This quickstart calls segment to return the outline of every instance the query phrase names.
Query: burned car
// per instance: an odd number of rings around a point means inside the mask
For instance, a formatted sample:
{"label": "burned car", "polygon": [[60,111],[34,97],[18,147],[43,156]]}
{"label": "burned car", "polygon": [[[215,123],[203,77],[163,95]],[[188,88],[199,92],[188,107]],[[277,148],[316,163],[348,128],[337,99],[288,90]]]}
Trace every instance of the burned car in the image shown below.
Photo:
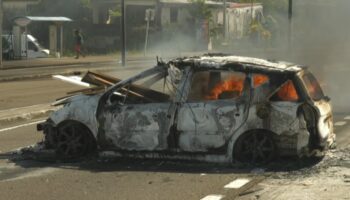
{"label": "burned car", "polygon": [[89,73],[81,80],[97,86],[86,90],[76,91],[75,95],[58,100],[54,105],[65,105],[60,109],[53,113],[46,122],[38,125],[38,131],[43,130],[45,137],[45,147],[54,149],[59,156],[67,158],[76,158],[95,151],[114,152],[118,155],[132,157],[190,159],[214,162],[232,162],[236,161],[257,163],[270,161],[278,156],[289,155],[308,155],[315,150],[323,151],[334,145],[335,139],[333,128],[332,110],[329,98],[325,96],[316,78],[305,67],[293,64],[253,58],[217,54],[175,59],[168,62],[160,62],[154,67],[125,80],[119,80],[108,76]]}

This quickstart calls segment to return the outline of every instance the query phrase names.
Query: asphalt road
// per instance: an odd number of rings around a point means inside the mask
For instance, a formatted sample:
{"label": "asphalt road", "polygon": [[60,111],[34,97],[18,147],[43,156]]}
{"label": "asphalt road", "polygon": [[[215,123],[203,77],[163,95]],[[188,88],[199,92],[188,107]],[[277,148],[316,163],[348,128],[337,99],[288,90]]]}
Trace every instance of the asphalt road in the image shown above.
{"label": "asphalt road", "polygon": [[147,200],[164,199],[201,199],[209,195],[218,194],[224,195],[227,197],[234,197],[238,195],[239,189],[225,189],[224,186],[237,179],[249,179],[252,184],[261,180],[261,177],[253,175],[246,171],[234,170],[226,166],[220,166],[212,164],[175,161],[128,160],[116,160],[94,159],[72,163],[58,163],[50,161],[15,160],[9,161],[10,155],[6,155],[6,152],[13,151],[21,147],[29,145],[41,140],[43,136],[35,131],[35,125],[16,124],[25,126],[4,131],[0,129],[0,139],[1,143],[0,148],[1,153],[0,162],[0,195],[1,199],[34,199],[38,200],[45,199],[143,199]]}
{"label": "asphalt road", "polygon": [[[151,200],[160,199],[192,199],[197,200],[202,199],[206,200],[225,199],[234,199],[242,192],[266,178],[251,172],[252,169],[234,169],[228,166],[223,166],[212,164],[179,161],[121,160],[109,160],[97,158],[71,163],[65,163],[49,161],[37,161],[22,159],[8,160],[14,156],[7,153],[22,147],[30,145],[42,140],[42,135],[35,130],[35,125],[36,121],[16,123],[0,128],[0,199],[34,199],[38,200],[45,199],[137,199]],[[32,80],[0,83],[0,90],[1,94],[0,105],[1,110],[50,102],[65,95],[65,92],[82,88],[65,82],[49,79]],[[350,113],[343,112],[334,114],[335,127],[339,149],[347,146],[350,142],[348,135],[350,128]],[[125,77],[136,73],[140,69],[117,71],[108,73],[117,77]],[[246,185],[235,189],[223,188],[234,180],[236,184],[245,180],[249,181]]]}

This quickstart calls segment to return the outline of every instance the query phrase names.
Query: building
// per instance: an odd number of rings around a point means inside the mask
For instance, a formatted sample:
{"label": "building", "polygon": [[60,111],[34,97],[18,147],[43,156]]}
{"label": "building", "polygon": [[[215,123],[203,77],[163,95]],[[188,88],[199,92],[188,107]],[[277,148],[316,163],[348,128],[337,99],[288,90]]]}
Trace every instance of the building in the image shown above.
{"label": "building", "polygon": [[[171,23],[185,23],[190,15],[187,8],[191,3],[187,0],[147,0],[149,1],[141,0],[125,0],[125,4],[126,10],[132,9],[136,9],[143,10],[144,16],[146,9],[155,9],[155,21],[160,25],[165,25]],[[117,6],[120,1],[112,0],[92,0],[93,10],[93,24],[108,23],[109,21],[111,12],[110,11]],[[222,8],[222,3],[214,1],[206,1],[207,5],[213,8],[218,8],[216,9]]]}

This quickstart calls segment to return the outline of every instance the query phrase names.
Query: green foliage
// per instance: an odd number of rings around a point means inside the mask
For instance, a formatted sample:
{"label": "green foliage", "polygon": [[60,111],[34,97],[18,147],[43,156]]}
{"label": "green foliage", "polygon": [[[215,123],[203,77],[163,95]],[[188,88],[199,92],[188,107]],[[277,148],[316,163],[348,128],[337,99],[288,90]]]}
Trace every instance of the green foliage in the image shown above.
{"label": "green foliage", "polygon": [[254,19],[250,26],[249,33],[252,37],[252,35],[256,35],[256,34],[261,36],[263,38],[261,39],[269,40],[271,37],[271,32],[264,27],[259,21],[255,20]]}
{"label": "green foliage", "polygon": [[91,0],[80,0],[83,6],[89,8],[91,8]]}
{"label": "green foliage", "polygon": [[194,19],[202,19],[209,20],[212,18],[212,14],[210,9],[208,5],[205,2],[205,0],[188,0],[192,5],[190,6],[189,11],[189,12]]}
{"label": "green foliage", "polygon": [[110,9],[109,11],[109,15],[112,17],[120,17],[121,15],[121,10],[120,6],[115,7],[114,9]]}

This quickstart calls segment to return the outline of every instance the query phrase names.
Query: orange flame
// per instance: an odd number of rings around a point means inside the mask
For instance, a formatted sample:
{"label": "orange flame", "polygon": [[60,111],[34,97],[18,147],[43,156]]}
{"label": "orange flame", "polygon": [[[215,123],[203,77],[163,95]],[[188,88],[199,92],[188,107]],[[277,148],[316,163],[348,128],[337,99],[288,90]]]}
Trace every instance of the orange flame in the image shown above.
{"label": "orange flame", "polygon": [[241,94],[243,90],[244,80],[244,78],[242,77],[231,76],[229,79],[221,82],[214,87],[206,98],[208,100],[214,100],[218,99],[220,94],[227,91],[233,92],[235,91]]}
{"label": "orange flame", "polygon": [[299,97],[292,81],[290,79],[286,84],[285,83],[277,93],[278,97],[283,101],[296,101],[300,98]]}
{"label": "orange flame", "polygon": [[253,76],[254,88],[255,88],[263,84],[269,80],[268,76],[260,74],[256,74]]}

